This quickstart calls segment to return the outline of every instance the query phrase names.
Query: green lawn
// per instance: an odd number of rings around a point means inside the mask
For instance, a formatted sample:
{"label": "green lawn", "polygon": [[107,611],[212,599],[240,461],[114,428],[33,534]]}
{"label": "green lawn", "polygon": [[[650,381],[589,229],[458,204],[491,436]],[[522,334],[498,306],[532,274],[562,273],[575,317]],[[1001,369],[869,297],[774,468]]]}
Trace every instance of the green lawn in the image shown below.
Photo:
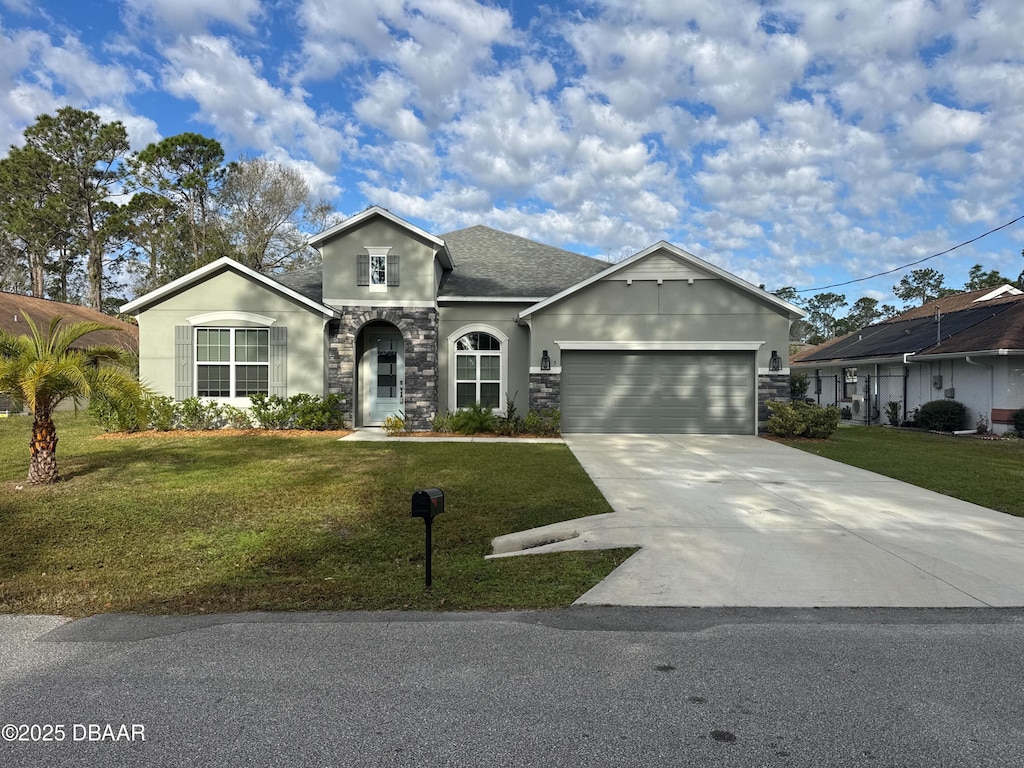
{"label": "green lawn", "polygon": [[[582,552],[485,561],[493,536],[576,517],[612,511],[566,447],[559,444],[339,442],[331,436],[149,436],[126,439],[95,439],[100,432],[83,416],[64,415],[58,422],[60,471],[65,481],[53,487],[27,486],[29,419],[0,419],[0,612],[82,615],[106,612],[182,613],[265,610],[544,608],[567,605],[624,561],[631,551]],[[410,496],[416,489],[433,486],[445,490],[447,512],[434,520],[433,590],[424,590],[424,522],[410,517]]]}
{"label": "green lawn", "polygon": [[857,426],[841,428],[827,441],[782,441],[789,445],[821,456],[866,469],[944,494],[1018,516],[1024,516],[1024,440],[980,440],[904,430]]}

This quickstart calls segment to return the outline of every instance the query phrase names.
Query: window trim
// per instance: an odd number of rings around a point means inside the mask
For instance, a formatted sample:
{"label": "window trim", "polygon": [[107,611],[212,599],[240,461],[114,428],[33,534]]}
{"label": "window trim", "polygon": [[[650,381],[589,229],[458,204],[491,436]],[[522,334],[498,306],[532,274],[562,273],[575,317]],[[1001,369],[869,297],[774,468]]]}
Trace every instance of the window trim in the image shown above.
{"label": "window trim", "polygon": [[[271,390],[271,332],[268,326],[197,326],[192,328],[193,375],[192,393],[194,397],[247,408],[251,403],[249,395],[241,396],[235,395],[237,383],[237,367],[241,365],[252,366],[265,366],[267,373],[267,395]],[[267,358],[266,362],[240,361],[236,360],[236,341],[237,331],[265,331],[267,342]],[[198,339],[200,331],[229,331],[229,361],[200,361],[198,351]],[[199,395],[199,371],[202,366],[228,365],[229,372],[229,396]]]}
{"label": "window trim", "polygon": [[[367,290],[372,293],[386,293],[392,283],[390,269],[392,258],[390,254],[391,246],[364,246],[367,253]],[[379,260],[382,267],[381,282],[374,282],[374,270],[373,266],[375,260]]]}
{"label": "window trim", "polygon": [[[457,363],[458,351],[456,346],[459,339],[470,333],[486,333],[497,339],[500,344],[500,349],[496,351],[499,357],[500,370],[499,375],[499,406],[492,411],[498,415],[505,415],[506,408],[505,403],[508,384],[508,351],[509,337],[496,328],[487,324],[475,323],[462,326],[447,337],[449,383],[448,390],[448,411],[454,411],[461,410],[456,407],[457,399]],[[479,383],[479,367],[477,373],[477,383]]]}

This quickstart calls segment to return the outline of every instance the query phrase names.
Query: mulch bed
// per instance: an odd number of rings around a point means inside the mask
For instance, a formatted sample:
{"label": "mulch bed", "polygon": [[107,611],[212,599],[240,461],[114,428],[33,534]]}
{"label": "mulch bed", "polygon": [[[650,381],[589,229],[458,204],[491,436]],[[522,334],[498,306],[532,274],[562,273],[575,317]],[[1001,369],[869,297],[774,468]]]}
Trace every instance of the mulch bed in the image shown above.
{"label": "mulch bed", "polygon": [[105,440],[155,438],[196,437],[270,436],[283,437],[323,437],[337,439],[351,434],[351,430],[282,430],[260,429],[227,429],[195,430],[178,430],[160,431],[150,430],[131,433],[117,432],[98,435],[94,439]]}

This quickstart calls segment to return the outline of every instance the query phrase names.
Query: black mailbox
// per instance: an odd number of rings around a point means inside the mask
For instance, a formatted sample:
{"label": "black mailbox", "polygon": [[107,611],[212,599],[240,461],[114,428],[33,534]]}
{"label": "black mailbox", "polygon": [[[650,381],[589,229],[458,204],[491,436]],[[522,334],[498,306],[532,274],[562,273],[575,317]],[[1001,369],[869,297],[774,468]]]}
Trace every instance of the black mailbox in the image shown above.
{"label": "black mailbox", "polygon": [[444,512],[444,493],[438,488],[428,488],[428,489],[416,491],[412,496],[411,503],[411,516],[423,518],[428,520]]}

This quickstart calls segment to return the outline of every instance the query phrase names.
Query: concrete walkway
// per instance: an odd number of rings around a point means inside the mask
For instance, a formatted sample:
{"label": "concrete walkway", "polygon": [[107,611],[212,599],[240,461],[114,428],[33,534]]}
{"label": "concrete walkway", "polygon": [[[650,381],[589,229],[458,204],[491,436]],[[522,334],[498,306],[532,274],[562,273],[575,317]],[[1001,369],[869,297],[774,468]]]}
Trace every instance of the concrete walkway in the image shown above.
{"label": "concrete walkway", "polygon": [[618,547],[643,548],[576,603],[663,606],[858,607],[945,607],[1024,606],[1024,520],[750,436],[714,436],[568,435],[563,438],[615,511],[494,539],[494,551],[499,557],[527,550],[532,553]]}

